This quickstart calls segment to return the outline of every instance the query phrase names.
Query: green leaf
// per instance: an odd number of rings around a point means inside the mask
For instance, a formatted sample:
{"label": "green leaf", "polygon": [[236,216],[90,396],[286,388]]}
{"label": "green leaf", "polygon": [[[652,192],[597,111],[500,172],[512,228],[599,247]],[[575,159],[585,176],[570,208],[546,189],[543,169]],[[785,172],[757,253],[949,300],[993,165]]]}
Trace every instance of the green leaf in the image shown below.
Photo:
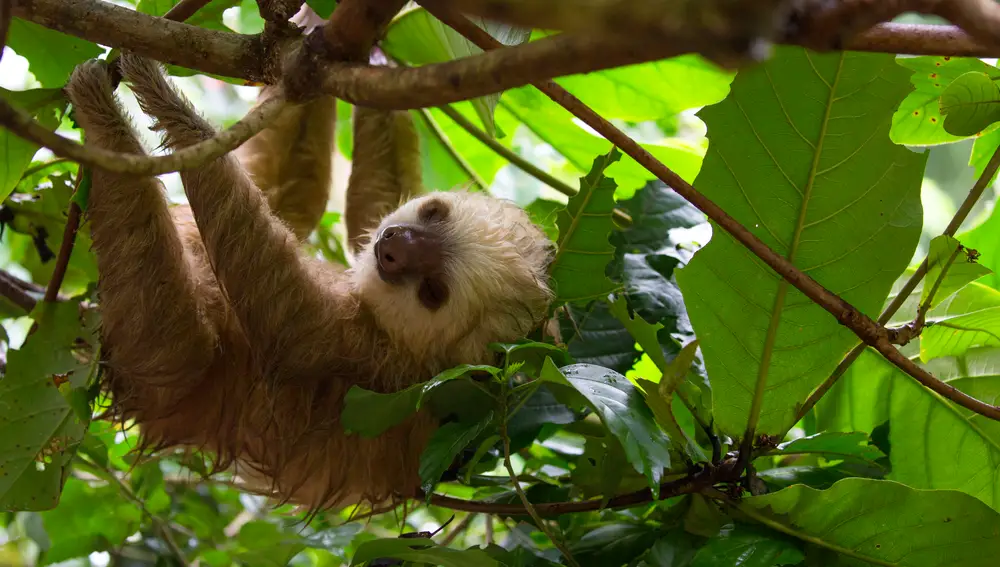
{"label": "green leaf", "polygon": [[337,4],[337,0],[306,0],[306,3],[321,17],[325,19],[329,18]]}
{"label": "green leaf", "polygon": [[899,144],[916,145],[933,145],[953,142],[962,139],[945,131],[939,105],[940,98],[946,88],[959,76],[971,71],[986,73],[992,77],[1000,77],[1000,70],[976,58],[968,58],[944,56],[924,56],[920,57],[900,57],[895,60],[903,67],[912,70],[911,80],[914,88],[903,101],[895,113],[890,134],[892,141]]}
{"label": "green leaf", "polygon": [[357,433],[365,437],[375,437],[390,428],[404,421],[407,417],[421,408],[423,403],[428,396],[446,382],[464,377],[474,372],[486,372],[496,376],[501,370],[495,367],[482,365],[462,365],[442,372],[430,381],[415,384],[398,392],[388,393],[380,393],[364,389],[358,386],[352,386],[345,397],[341,422],[346,431]]}
{"label": "green leaf", "polygon": [[[240,5],[242,0],[210,0],[206,5],[198,10],[183,23],[217,31],[234,31],[223,24],[223,13],[228,9]],[[175,0],[140,0],[136,6],[136,11],[159,17],[165,14],[179,2]]]}
{"label": "green leaf", "polygon": [[642,353],[635,348],[636,341],[630,333],[611,312],[609,304],[604,301],[595,301],[584,307],[567,305],[565,314],[559,317],[561,335],[568,348],[569,353],[576,362],[587,363],[612,369],[622,374],[628,373]]}
{"label": "green leaf", "polygon": [[591,73],[557,78],[556,82],[568,90],[606,119],[618,118],[632,122],[657,120],[680,113],[685,110],[711,105],[723,100],[729,91],[729,86],[735,74],[724,71],[697,55],[683,55],[658,61],[622,67]]}
{"label": "green leaf", "polygon": [[621,567],[644,553],[656,542],[660,535],[659,529],[650,525],[625,523],[614,523],[599,527],[585,534],[570,546],[570,552],[580,565],[591,567]]}
{"label": "green leaf", "polygon": [[768,567],[800,564],[805,558],[797,543],[786,536],[757,527],[738,524],[726,526],[720,533],[709,539],[703,547],[698,550],[691,563],[691,567]]}
{"label": "green leaf", "polygon": [[[606,155],[614,146],[606,139],[578,125],[574,116],[533,87],[522,87],[505,91],[497,110],[498,119],[507,114],[522,123],[542,142],[549,145],[567,160],[571,171],[585,173],[590,169],[594,155]],[[661,140],[656,144],[641,144],[642,147],[684,179],[691,182],[698,173],[704,152],[702,146],[680,138]],[[620,199],[627,199],[655,177],[650,172],[627,155],[621,161],[611,166],[607,173],[619,185],[615,195]]]}
{"label": "green leaf", "polygon": [[[976,137],[969,160],[969,165],[974,168],[974,175],[978,178],[982,176],[988,163],[1000,145],[1000,128],[991,128],[988,132]],[[995,173],[991,181],[997,177]]]}
{"label": "green leaf", "polygon": [[236,556],[241,562],[249,567],[278,567],[287,565],[292,558],[306,547],[305,541],[296,535],[282,532],[277,525],[263,520],[256,520],[247,523],[241,527],[236,540],[243,549]]}
{"label": "green leaf", "polygon": [[671,468],[670,441],[656,425],[652,412],[646,404],[640,391],[624,376],[612,370],[588,364],[574,364],[559,369],[548,360],[542,371],[541,379],[558,384],[571,386],[584,397],[600,418],[609,431],[620,441],[629,461],[636,470],[645,476],[654,495],[658,495],[660,481],[664,470]]}
{"label": "green leaf", "polygon": [[959,355],[974,347],[995,346],[1000,345],[1000,307],[992,307],[966,314],[931,320],[920,335],[920,358],[925,362],[939,357]]}
{"label": "green leaf", "polygon": [[840,480],[830,489],[821,491],[798,485],[771,494],[743,499],[739,509],[767,526],[826,549],[841,559],[857,559],[876,565],[907,567],[985,567],[994,565],[1000,550],[1000,514],[975,499],[956,491],[920,491],[895,482],[855,478]]}
{"label": "green leaf", "polygon": [[[16,135],[4,127],[0,132],[0,153],[4,158],[0,163],[0,201],[6,200],[18,183],[39,147]],[[0,88],[0,96],[14,106],[30,114],[45,127],[50,130],[55,130],[59,124],[59,114],[66,103],[60,89],[37,89],[25,91],[10,91]]]}
{"label": "green leaf", "polygon": [[359,545],[350,564],[351,567],[380,558],[392,558],[444,567],[504,567],[486,553],[478,549],[460,550],[437,546],[432,540],[425,538],[384,538],[365,542]]}
{"label": "green leaf", "polygon": [[[906,72],[895,64],[893,55],[850,53],[816,54],[797,47],[779,47],[774,58],[737,76],[729,99],[700,113],[709,127],[710,147],[696,186],[776,252],[869,316],[876,315],[898,274],[904,270],[918,239],[922,225],[919,191],[926,157],[891,143],[888,136],[891,113],[908,88]],[[858,338],[829,314],[780,277],[724,231],[715,226],[712,239],[677,275],[711,377],[717,424],[726,435],[742,436],[750,422],[760,434],[784,434],[795,422],[796,408],[829,374]]]}
{"label": "green leaf", "polygon": [[94,43],[52,30],[37,24],[14,17],[10,23],[7,46],[28,60],[30,70],[43,87],[54,88],[61,88],[65,83],[74,69],[78,64],[101,55],[105,51]]}
{"label": "green leaf", "polygon": [[[959,249],[961,245],[958,240],[946,235],[941,235],[931,240],[928,256],[928,268],[921,296],[921,303],[925,302],[931,290],[938,285],[931,306],[936,306],[968,284],[982,277],[992,273],[990,269],[973,261]],[[947,270],[942,279],[941,274],[947,265]],[[940,279],[940,284],[935,283]]]}
{"label": "green leaf", "polygon": [[[890,441],[892,445],[890,479],[905,483],[915,488],[960,490],[977,498],[996,510],[1000,510],[1000,467],[1000,423],[971,412],[948,401],[918,384],[899,371],[894,371],[891,400]],[[972,396],[989,404],[1000,403],[1000,375],[978,375],[951,380],[947,383]]]}
{"label": "green leaf", "polygon": [[777,450],[774,454],[783,455],[806,454],[816,454],[831,459],[858,459],[874,463],[885,456],[878,448],[870,444],[869,436],[863,432],[824,432],[778,445]]}
{"label": "green leaf", "polygon": [[558,216],[559,239],[558,246],[550,271],[557,295],[557,303],[584,303],[589,300],[602,299],[618,287],[604,274],[607,266],[614,256],[614,249],[608,238],[613,229],[612,212],[615,206],[614,193],[616,186],[615,182],[603,174],[609,165],[619,160],[622,155],[616,148],[608,154],[595,158],[590,173],[580,180],[581,191],[571,198],[566,207]]}
{"label": "green leaf", "polygon": [[41,564],[52,564],[87,556],[96,551],[102,551],[123,545],[128,537],[137,532],[143,517],[138,506],[124,497],[117,486],[111,484],[91,483],[70,477],[59,500],[59,508],[41,513],[45,530],[51,540],[51,544]]}
{"label": "green leaf", "polygon": [[994,206],[990,216],[983,222],[971,230],[955,236],[962,244],[968,248],[977,250],[980,254],[979,263],[994,272],[979,281],[994,288],[1000,290],[1000,207]]}
{"label": "green leaf", "polygon": [[965,137],[974,135],[981,132],[1000,119],[1000,87],[995,83],[995,79],[984,73],[970,72],[957,77],[943,92],[940,99],[940,111],[944,118],[943,126],[946,132],[955,136]]}
{"label": "green leaf", "polygon": [[[392,57],[400,59],[411,65],[416,66],[453,60],[481,54],[482,50],[423,9],[418,7],[405,10],[393,20],[381,45]],[[530,38],[530,29],[515,28],[507,25],[479,19],[475,23],[503,44],[510,46],[524,43]],[[487,132],[492,136],[496,135],[493,113],[501,94],[497,93],[476,99],[472,103]]]}
{"label": "green leaf", "polygon": [[459,422],[448,423],[435,430],[421,456],[419,470],[422,491],[429,496],[445,471],[451,466],[455,459],[465,448],[482,434],[493,423],[493,416],[492,411],[486,418],[476,424],[467,424]]}
{"label": "green leaf", "polygon": [[39,326],[21,348],[9,353],[7,372],[0,382],[0,510],[45,510],[55,507],[72,459],[86,431],[89,412],[81,417],[73,410],[74,398],[82,398],[85,404],[89,366],[78,361],[72,351],[76,338],[93,339],[81,321],[79,306],[72,302],[50,304],[40,303],[33,314]]}

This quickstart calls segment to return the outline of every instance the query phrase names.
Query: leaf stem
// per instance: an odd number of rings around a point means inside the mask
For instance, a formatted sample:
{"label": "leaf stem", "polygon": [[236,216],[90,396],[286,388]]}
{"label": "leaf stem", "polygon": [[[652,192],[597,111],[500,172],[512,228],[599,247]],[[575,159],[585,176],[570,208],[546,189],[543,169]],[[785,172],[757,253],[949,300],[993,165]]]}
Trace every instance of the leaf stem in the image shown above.
{"label": "leaf stem", "polygon": [[553,544],[562,554],[568,564],[572,567],[580,567],[567,548],[554,535],[531,503],[521,486],[511,462],[510,441],[507,429],[507,425],[509,416],[507,402],[507,385],[506,380],[503,385],[502,403],[501,434],[504,450],[504,465],[509,475],[515,489],[525,509],[542,532],[551,540]]}

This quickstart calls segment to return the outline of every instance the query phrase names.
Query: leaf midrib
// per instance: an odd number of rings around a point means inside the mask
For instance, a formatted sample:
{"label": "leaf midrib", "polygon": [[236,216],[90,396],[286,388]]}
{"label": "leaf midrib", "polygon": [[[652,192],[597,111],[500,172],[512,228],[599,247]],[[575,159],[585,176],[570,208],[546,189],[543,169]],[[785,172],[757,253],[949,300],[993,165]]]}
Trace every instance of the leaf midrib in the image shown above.
{"label": "leaf midrib", "polygon": [[[769,373],[771,357],[777,337],[785,301],[787,297],[789,284],[783,277],[779,281],[760,359],[756,383],[747,423],[746,438],[751,439],[759,422]],[[818,138],[814,150],[814,155],[806,185],[803,189],[799,214],[786,257],[788,261],[794,265],[797,251],[805,224],[806,216],[823,149],[836,92],[842,72],[845,55],[842,51],[839,58],[836,74],[829,86],[829,94]],[[813,64],[808,52],[804,51],[804,55],[820,79],[824,80]],[[775,91],[775,98],[780,96]]]}

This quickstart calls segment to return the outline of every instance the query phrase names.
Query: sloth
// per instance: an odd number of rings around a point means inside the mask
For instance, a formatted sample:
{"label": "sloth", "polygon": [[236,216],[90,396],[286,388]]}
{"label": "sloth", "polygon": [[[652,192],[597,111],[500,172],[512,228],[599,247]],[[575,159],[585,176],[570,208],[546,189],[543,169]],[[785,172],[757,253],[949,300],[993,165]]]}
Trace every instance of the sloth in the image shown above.
{"label": "sloth", "polygon": [[[286,107],[276,120],[235,152],[180,174],[189,205],[168,206],[160,180],[94,169],[87,213],[100,275],[97,289],[102,321],[102,386],[110,398],[107,418],[139,425],[142,451],[173,449],[213,454],[213,470],[233,469],[249,486],[275,498],[317,510],[365,502],[374,504],[419,496],[419,457],[438,422],[423,410],[373,439],[346,432],[339,422],[346,392],[353,386],[392,393],[459,364],[494,362],[489,343],[520,339],[545,320],[552,296],[547,275],[553,244],[517,205],[481,193],[421,191],[418,141],[407,112],[355,108],[354,159],[346,196],[348,237],[355,254],[351,268],[327,264],[304,253],[302,244],[321,218],[329,195],[336,100],[329,97]],[[184,148],[213,136],[215,131],[170,84],[158,63],[125,52],[120,59],[121,73],[168,148]],[[92,60],[77,67],[66,88],[87,144],[124,153],[146,153],[114,93],[105,64]],[[273,87],[263,88],[260,101],[277,94]]]}

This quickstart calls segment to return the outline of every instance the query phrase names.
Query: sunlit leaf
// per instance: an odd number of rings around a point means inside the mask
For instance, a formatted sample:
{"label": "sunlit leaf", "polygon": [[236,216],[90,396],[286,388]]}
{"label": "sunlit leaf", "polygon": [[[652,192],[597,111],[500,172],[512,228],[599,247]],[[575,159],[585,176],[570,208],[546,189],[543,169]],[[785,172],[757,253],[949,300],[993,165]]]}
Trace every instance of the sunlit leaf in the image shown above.
{"label": "sunlit leaf", "polygon": [[1000,78],[1000,70],[976,58],[968,58],[945,56],[923,56],[919,57],[900,57],[896,59],[898,64],[913,71],[911,79],[914,88],[900,104],[894,116],[890,136],[895,143],[914,145],[933,145],[957,141],[963,138],[947,133],[943,127],[944,121],[940,111],[939,100],[945,89],[959,76],[971,71],[986,73],[991,77]]}
{"label": "sunlit leaf", "polygon": [[559,241],[550,272],[559,303],[581,303],[591,300],[604,298],[619,286],[605,276],[605,270],[614,257],[614,248],[607,238],[613,229],[612,212],[615,206],[614,195],[616,186],[613,180],[603,175],[608,166],[620,159],[621,154],[614,148],[609,154],[595,158],[590,173],[581,179],[579,193],[570,199],[566,208],[558,214]]}
{"label": "sunlit leaf", "polygon": [[52,30],[32,22],[13,17],[8,32],[7,46],[28,60],[30,70],[43,87],[54,88],[61,88],[66,82],[76,65],[102,54],[104,50],[94,43]]}
{"label": "sunlit leaf", "polygon": [[971,136],[983,131],[992,124],[1000,120],[1000,89],[993,78],[982,72],[969,72],[958,77],[943,92],[940,99],[940,110],[944,118],[944,129],[950,134],[957,136]]}
{"label": "sunlit leaf", "polygon": [[[931,290],[936,288],[935,294],[930,305],[935,306],[955,293],[967,284],[991,273],[990,269],[969,259],[968,255],[958,248],[962,245],[958,240],[946,235],[941,235],[931,240],[927,261],[928,268],[921,298],[922,303],[926,302]],[[941,278],[942,270],[947,270]]]}
{"label": "sunlit leaf", "polygon": [[1000,307],[991,307],[969,313],[930,321],[920,335],[920,357],[925,362],[939,357],[958,355],[974,347],[995,346],[1000,345]]}
{"label": "sunlit leaf", "polygon": [[[39,326],[21,348],[10,352],[6,374],[0,382],[0,502],[0,510],[46,510],[55,506],[77,447],[84,435],[90,417],[86,402],[86,390],[90,367],[76,358],[72,351],[76,339],[94,340],[81,317],[78,304],[70,303],[39,304],[34,313]],[[83,416],[75,407],[79,406],[78,400],[83,402]]]}
{"label": "sunlit leaf", "polygon": [[[25,140],[4,127],[0,132],[0,153],[4,158],[0,163],[0,201],[5,200],[17,185],[22,175],[40,146]],[[14,106],[30,114],[43,126],[53,131],[59,125],[59,113],[66,102],[59,89],[37,89],[17,92],[0,88],[0,97]]]}
{"label": "sunlit leaf", "polygon": [[780,444],[774,454],[786,455],[801,454],[811,454],[823,456],[829,459],[858,459],[873,462],[885,456],[877,447],[870,444],[869,436],[862,432],[843,433],[839,432],[826,432]]}
{"label": "sunlit leaf", "polygon": [[[875,316],[897,275],[903,271],[920,234],[921,218],[919,191],[926,156],[892,144],[888,136],[891,113],[908,88],[907,73],[894,63],[894,56],[848,52],[818,55],[796,47],[782,47],[763,65],[739,73],[728,99],[701,112],[709,128],[710,148],[696,186],[774,250],[869,316]],[[676,272],[712,381],[717,425],[726,434],[738,436],[755,420],[757,433],[782,434],[795,422],[796,405],[827,377],[845,352],[858,341],[853,333],[780,277],[724,231],[716,228],[712,240],[682,269]],[[751,406],[760,409],[751,417]]]}

